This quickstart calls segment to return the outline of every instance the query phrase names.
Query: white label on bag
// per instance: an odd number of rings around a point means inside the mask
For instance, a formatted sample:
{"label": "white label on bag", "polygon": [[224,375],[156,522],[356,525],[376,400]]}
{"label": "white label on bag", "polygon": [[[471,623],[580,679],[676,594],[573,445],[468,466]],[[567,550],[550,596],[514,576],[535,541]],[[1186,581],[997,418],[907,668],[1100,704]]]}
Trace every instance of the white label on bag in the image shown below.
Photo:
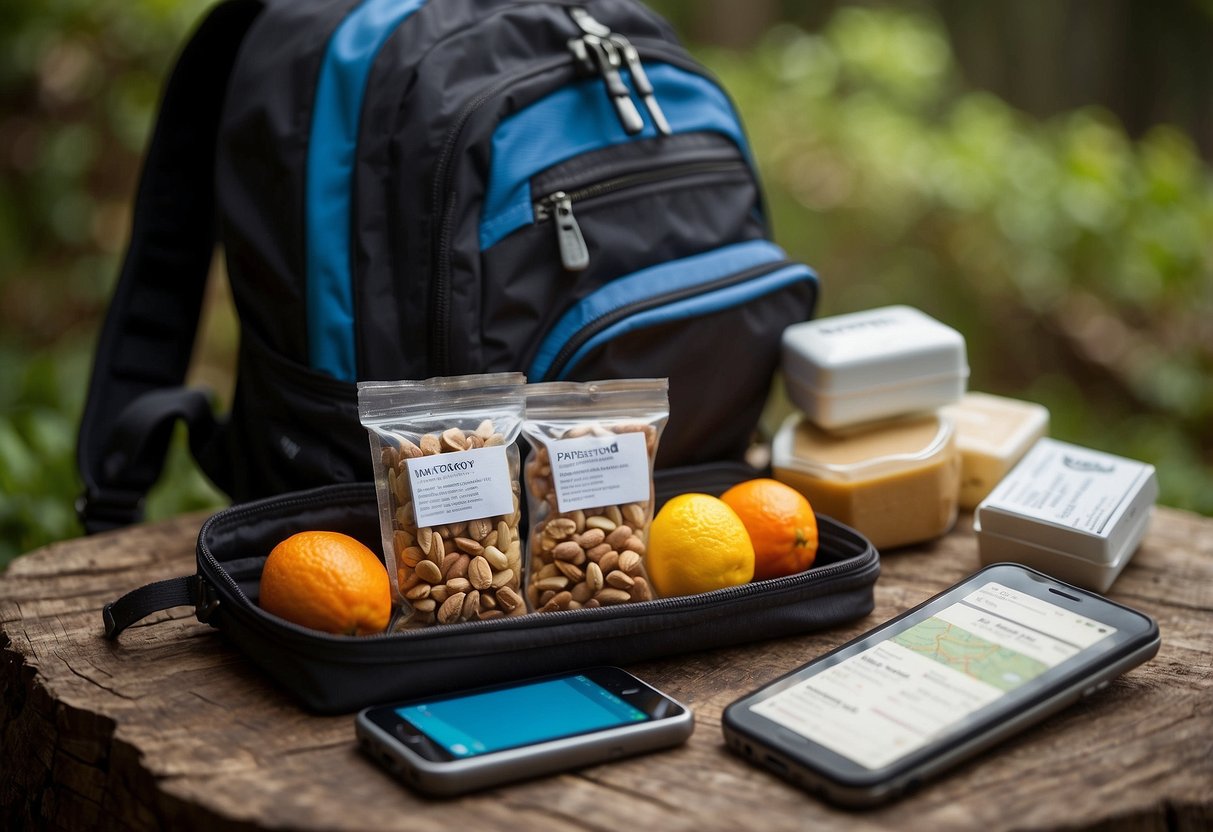
{"label": "white label on bag", "polygon": [[454,523],[498,515],[510,515],[514,510],[512,481],[505,445],[431,455],[406,460],[409,475],[417,527],[424,527]]}
{"label": "white label on bag", "polygon": [[566,512],[581,509],[636,502],[648,503],[650,495],[650,468],[644,433],[632,432],[603,437],[589,436],[554,441],[547,443],[559,511]]}

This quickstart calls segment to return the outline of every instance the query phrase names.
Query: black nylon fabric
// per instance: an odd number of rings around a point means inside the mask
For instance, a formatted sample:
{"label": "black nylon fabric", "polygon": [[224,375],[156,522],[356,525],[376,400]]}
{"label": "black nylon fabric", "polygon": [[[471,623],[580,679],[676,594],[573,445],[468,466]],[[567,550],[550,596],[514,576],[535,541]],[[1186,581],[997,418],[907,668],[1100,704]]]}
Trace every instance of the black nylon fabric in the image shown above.
{"label": "black nylon fabric", "polygon": [[[708,78],[677,43],[668,23],[634,0],[430,0],[388,34],[373,56],[362,97],[350,184],[349,251],[357,380],[387,380],[527,369],[543,336],[564,311],[588,293],[641,268],[768,236],[757,175],[732,142],[717,134],[658,137],[589,153],[535,175],[535,190],[619,172],[661,170],[692,158],[732,159],[736,166],[615,194],[578,210],[592,263],[584,273],[565,273],[551,228],[539,223],[516,230],[486,251],[480,251],[478,229],[487,183],[494,166],[490,137],[502,118],[587,75],[569,47],[584,35],[569,11],[578,6],[636,46],[644,59]],[[368,0],[268,0],[240,44],[220,118],[213,180],[219,235],[241,324],[238,379],[230,411],[198,455],[206,472],[237,502],[332,482],[369,480],[371,465],[352,380],[332,378],[309,364],[307,226],[307,175],[318,79],[336,30]],[[663,467],[740,456],[751,437],[774,370],[781,330],[811,315],[816,291],[807,281],[710,316],[639,331],[597,350],[569,370],[570,379],[670,376],[671,414],[657,464]],[[158,358],[141,356],[137,364],[158,379]]]}
{"label": "black nylon fabric", "polygon": [[[204,524],[198,540],[198,570],[219,600],[207,619],[297,702],[316,713],[342,713],[382,702],[603,663],[628,665],[651,659],[824,629],[864,616],[874,608],[873,587],[879,573],[879,556],[862,535],[827,518],[819,518],[821,542],[815,567],[791,578],[757,582],[732,590],[611,607],[442,626],[373,637],[326,636],[295,626],[262,611],[256,604],[256,583],[263,557],[276,542],[303,528],[326,528],[350,534],[378,550],[378,520],[373,483],[332,486],[273,498],[221,511]],[[670,472],[675,490],[718,491],[754,472],[739,466],[713,465]]]}
{"label": "black nylon fabric", "polygon": [[233,295],[243,326],[278,354],[295,362],[307,365],[305,233],[304,220],[306,162],[317,76],[330,33],[361,0],[288,0],[270,3],[246,36],[229,87],[239,94],[230,94],[221,119],[215,178],[221,233]]}

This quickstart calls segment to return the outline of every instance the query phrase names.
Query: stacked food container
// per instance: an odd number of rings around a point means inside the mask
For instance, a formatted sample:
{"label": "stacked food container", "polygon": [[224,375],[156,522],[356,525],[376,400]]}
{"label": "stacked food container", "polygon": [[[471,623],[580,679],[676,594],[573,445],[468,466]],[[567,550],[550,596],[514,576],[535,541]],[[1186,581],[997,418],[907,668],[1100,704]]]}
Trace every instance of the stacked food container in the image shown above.
{"label": "stacked food container", "polygon": [[860,530],[881,550],[936,539],[953,528],[959,509],[973,509],[981,561],[1014,560],[1104,592],[1127,562],[1143,536],[1157,490],[1151,466],[1047,439],[1049,412],[1038,404],[966,391],[969,373],[964,336],[913,307],[892,306],[811,321],[788,328],[783,335],[783,369],[789,397],[798,410],[783,423],[772,444],[774,476],[805,493],[815,509]]}
{"label": "stacked food container", "polygon": [[798,409],[780,428],[772,447],[774,475],[806,494],[815,509],[856,528],[882,549],[924,541],[946,533],[956,521],[962,469],[954,420],[939,409],[962,399],[969,375],[964,338],[957,331],[910,307],[894,306],[806,322],[789,328],[783,336],[783,370],[790,400]]}

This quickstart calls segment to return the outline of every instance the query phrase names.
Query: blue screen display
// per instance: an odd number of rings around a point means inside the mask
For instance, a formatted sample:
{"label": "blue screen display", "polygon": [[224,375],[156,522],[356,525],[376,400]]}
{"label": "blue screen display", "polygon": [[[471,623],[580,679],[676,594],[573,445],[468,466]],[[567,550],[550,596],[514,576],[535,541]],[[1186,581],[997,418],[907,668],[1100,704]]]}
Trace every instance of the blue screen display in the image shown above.
{"label": "blue screen display", "polygon": [[647,720],[646,714],[582,675],[577,675],[493,691],[398,708],[397,713],[458,759]]}

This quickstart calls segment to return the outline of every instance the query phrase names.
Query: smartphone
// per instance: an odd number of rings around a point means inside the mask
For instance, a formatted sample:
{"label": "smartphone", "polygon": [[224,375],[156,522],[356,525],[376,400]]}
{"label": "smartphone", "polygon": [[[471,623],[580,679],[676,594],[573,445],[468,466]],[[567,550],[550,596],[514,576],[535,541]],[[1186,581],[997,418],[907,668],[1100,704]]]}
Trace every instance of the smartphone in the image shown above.
{"label": "smartphone", "polygon": [[871,806],[908,793],[932,776],[1109,684],[1109,680],[1155,656],[1160,644],[1159,629],[1151,617],[1023,566],[1003,563],[989,566],[896,618],[729,705],[723,716],[723,731],[730,750],[826,800],[845,806]]}
{"label": "smartphone", "polygon": [[589,669],[365,709],[356,716],[356,732],[362,749],[407,784],[430,795],[447,796],[682,744],[693,732],[692,710],[618,667],[597,667]]}

